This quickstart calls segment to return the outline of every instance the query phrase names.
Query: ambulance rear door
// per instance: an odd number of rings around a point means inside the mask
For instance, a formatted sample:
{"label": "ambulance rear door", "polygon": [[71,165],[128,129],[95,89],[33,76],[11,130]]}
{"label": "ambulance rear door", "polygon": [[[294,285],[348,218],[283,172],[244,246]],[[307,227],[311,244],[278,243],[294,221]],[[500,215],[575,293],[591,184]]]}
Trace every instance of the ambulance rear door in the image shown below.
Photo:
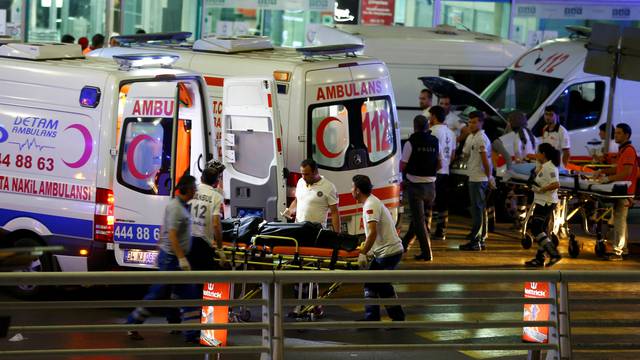
{"label": "ambulance rear door", "polygon": [[226,213],[233,217],[242,217],[252,215],[260,216],[269,221],[281,219],[281,214],[286,206],[286,194],[282,142],[281,137],[282,131],[276,99],[275,88],[272,78],[225,78],[223,93],[222,134],[222,158],[226,168],[223,178]]}
{"label": "ambulance rear door", "polygon": [[193,108],[202,105],[196,80],[192,81],[136,82],[122,86],[121,91],[124,101],[122,115],[118,122],[118,149],[116,163],[115,181],[113,185],[116,221],[114,228],[115,256],[119,265],[124,266],[149,268],[155,266],[157,255],[156,245],[160,236],[160,227],[162,223],[166,206],[172,199],[176,182],[184,174],[191,174],[197,177],[204,165],[204,144],[202,126],[203,118]]}

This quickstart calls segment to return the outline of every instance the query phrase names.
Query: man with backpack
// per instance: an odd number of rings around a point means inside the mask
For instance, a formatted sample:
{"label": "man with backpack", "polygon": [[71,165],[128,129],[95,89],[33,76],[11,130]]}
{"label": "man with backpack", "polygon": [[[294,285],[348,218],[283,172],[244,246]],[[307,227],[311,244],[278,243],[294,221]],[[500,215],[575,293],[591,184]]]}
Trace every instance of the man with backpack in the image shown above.
{"label": "man with backpack", "polygon": [[[632,133],[631,127],[627,124],[621,123],[616,126],[614,137],[615,141],[619,146],[616,167],[604,169],[598,172],[603,177],[601,182],[606,183],[618,181],[628,181],[632,183],[628,188],[628,194],[632,195],[635,194],[638,174],[638,168],[637,153],[630,140]],[[615,201],[614,212],[614,230],[613,253],[607,255],[605,259],[611,261],[621,261],[627,246],[627,222],[628,210],[631,205],[629,199],[619,199]]]}

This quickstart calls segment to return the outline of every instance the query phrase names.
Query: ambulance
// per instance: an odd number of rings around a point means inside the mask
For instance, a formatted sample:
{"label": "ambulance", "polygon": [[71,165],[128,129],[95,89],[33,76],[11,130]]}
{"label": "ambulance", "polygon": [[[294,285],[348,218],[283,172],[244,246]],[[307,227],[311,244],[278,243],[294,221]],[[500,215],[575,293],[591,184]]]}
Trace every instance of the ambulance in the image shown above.
{"label": "ambulance", "polygon": [[[62,245],[65,251],[40,257],[28,270],[35,271],[75,271],[108,270],[117,265],[147,268],[154,266],[157,253],[155,249],[165,206],[170,201],[176,180],[185,173],[198,177],[207,160],[213,157],[214,147],[210,136],[211,112],[204,79],[193,72],[171,68],[177,57],[169,54],[144,54],[120,56],[109,62],[85,59],[77,45],[9,43],[0,45],[0,229],[7,235],[2,237],[2,247],[27,247],[45,245]],[[24,287],[24,294],[34,293],[37,287]]]}
{"label": "ambulance", "polygon": [[[120,43],[130,43],[130,47],[97,49],[88,56],[108,58],[114,55],[141,51],[166,51],[180,55],[178,65],[204,74],[214,115],[215,127],[221,146],[219,155],[227,166],[223,180],[226,216],[260,215],[268,220],[285,220],[281,214],[294,195],[296,183],[300,179],[299,164],[303,159],[312,158],[319,164],[320,173],[335,184],[338,191],[342,230],[354,234],[364,233],[360,208],[351,196],[352,176],[366,173],[372,180],[375,194],[385,203],[396,218],[400,202],[400,140],[395,101],[388,70],[383,61],[355,54],[362,46],[343,45],[296,49],[274,48],[268,38],[251,36],[237,37],[213,37],[201,39],[192,44],[155,45],[151,42],[175,39],[177,34],[120,37]],[[262,97],[243,96],[249,83],[274,80],[276,85]],[[254,80],[237,78],[254,76]],[[262,113],[265,104],[270,109]]]}
{"label": "ambulance", "polygon": [[[389,70],[394,87],[402,139],[407,139],[412,132],[413,117],[421,112],[418,106],[418,94],[425,87],[417,78],[427,76],[438,76],[451,79],[466,86],[475,91],[481,91],[503,72],[511,64],[526,51],[525,47],[515,42],[492,35],[462,30],[446,25],[441,25],[433,28],[390,26],[340,25],[336,28],[319,25],[309,27],[306,39],[311,45],[328,45],[338,43],[350,43],[359,42],[365,45],[364,54],[380,59],[385,62]],[[453,105],[459,104],[461,99],[451,98]]]}

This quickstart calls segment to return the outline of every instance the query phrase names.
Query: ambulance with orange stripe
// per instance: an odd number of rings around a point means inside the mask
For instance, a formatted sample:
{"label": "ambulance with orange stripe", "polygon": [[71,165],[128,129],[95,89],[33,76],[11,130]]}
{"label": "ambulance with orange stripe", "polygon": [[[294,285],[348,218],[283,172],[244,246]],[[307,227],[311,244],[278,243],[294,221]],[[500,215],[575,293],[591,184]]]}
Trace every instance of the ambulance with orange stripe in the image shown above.
{"label": "ambulance with orange stripe", "polygon": [[[130,47],[97,49],[88,56],[106,57],[145,49],[149,51],[168,51],[180,55],[179,66],[203,73],[206,80],[218,138],[221,146],[219,154],[227,166],[223,182],[227,216],[261,215],[268,220],[284,220],[281,213],[293,198],[296,183],[300,177],[299,164],[304,158],[313,158],[319,165],[321,174],[335,184],[339,194],[339,206],[343,230],[353,234],[363,233],[361,210],[350,194],[352,176],[365,173],[373,180],[375,194],[388,206],[396,218],[399,210],[401,176],[399,172],[400,140],[395,101],[387,67],[381,60],[354,55],[362,46],[334,46],[296,49],[274,48],[268,38],[251,36],[239,37],[214,37],[201,39],[192,44],[159,44],[173,39],[179,42],[187,38],[178,34],[159,35],[148,34],[119,37],[119,42]],[[252,92],[256,83],[264,82],[262,95]],[[274,82],[274,88],[269,88],[269,82]]]}
{"label": "ambulance with orange stripe", "polygon": [[[199,178],[202,169],[215,150],[208,134],[211,121],[204,79],[196,73],[169,67],[178,58],[167,54],[122,56],[112,61],[85,60],[78,45],[12,43],[0,45],[0,230],[3,234],[0,247],[63,246],[63,251],[43,255],[27,270],[36,271],[74,271],[107,270],[117,266],[154,267],[157,254],[156,247],[165,206],[170,201],[176,180],[186,172]],[[32,294],[38,290],[33,286],[20,287],[21,293]]]}

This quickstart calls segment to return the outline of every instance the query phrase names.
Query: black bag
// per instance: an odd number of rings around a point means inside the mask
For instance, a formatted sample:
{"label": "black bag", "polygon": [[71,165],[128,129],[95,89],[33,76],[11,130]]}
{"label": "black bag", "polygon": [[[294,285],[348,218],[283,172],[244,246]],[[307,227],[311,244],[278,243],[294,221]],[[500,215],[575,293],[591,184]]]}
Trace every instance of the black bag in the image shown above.
{"label": "black bag", "polygon": [[[318,223],[309,222],[292,223],[268,222],[262,225],[259,230],[259,235],[265,235],[287,237],[296,239],[299,246],[314,247],[319,234],[323,227]],[[259,244],[273,247],[274,246],[296,246],[293,242],[283,239],[272,239],[260,238]]]}
{"label": "black bag", "polygon": [[223,219],[221,222],[223,233],[223,241],[246,245],[250,244],[251,238],[258,233],[260,225],[264,220],[260,217],[256,216],[247,216],[249,217],[239,218]]}

